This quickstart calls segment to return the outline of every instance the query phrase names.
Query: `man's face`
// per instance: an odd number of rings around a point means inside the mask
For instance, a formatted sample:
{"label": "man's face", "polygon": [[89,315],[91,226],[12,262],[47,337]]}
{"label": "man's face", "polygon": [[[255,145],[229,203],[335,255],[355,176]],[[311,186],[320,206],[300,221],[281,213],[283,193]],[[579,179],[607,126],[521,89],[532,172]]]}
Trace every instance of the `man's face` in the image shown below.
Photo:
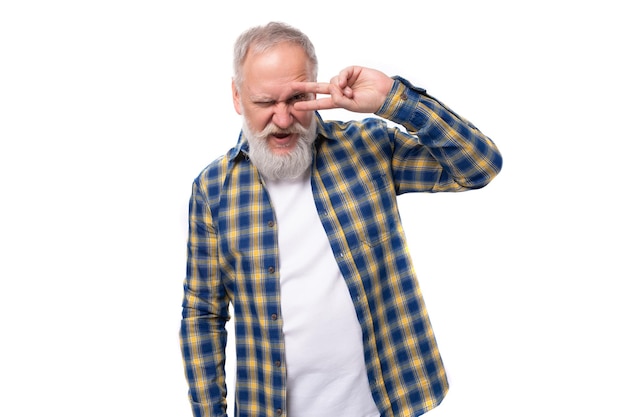
{"label": "man's face", "polygon": [[311,65],[304,51],[299,46],[288,43],[282,43],[267,51],[260,53],[249,53],[242,66],[242,84],[238,90],[233,82],[233,100],[236,111],[243,116],[248,129],[253,133],[259,133],[268,128],[269,133],[261,139],[265,140],[267,148],[275,155],[286,155],[296,148],[300,135],[293,129],[298,123],[306,129],[310,127],[313,119],[313,111],[298,111],[293,108],[293,104],[297,101],[313,98],[312,94],[301,93],[290,88],[290,83],[294,81],[312,81],[312,70]]}

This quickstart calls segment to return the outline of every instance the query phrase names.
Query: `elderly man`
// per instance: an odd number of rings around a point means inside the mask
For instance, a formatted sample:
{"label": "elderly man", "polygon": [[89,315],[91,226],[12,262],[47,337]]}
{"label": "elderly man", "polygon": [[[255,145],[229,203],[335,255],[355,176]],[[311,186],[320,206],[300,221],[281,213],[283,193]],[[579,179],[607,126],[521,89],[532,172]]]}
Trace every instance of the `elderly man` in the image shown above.
{"label": "elderly man", "polygon": [[[356,65],[343,70],[328,82],[317,82],[317,60],[312,42],[297,29],[278,22],[246,30],[235,43],[233,89],[234,108],[244,119],[237,145],[202,171],[193,184],[189,216],[188,264],[184,292],[181,344],[194,416],[226,416],[225,349],[227,338],[225,327],[232,302],[235,319],[236,369],[235,416],[345,417],[418,416],[439,405],[448,389],[446,374],[413,269],[395,198],[406,192],[462,191],[484,187],[500,171],[502,158],[493,142],[467,121],[406,80]],[[359,121],[340,122],[323,120],[317,110],[333,108],[378,115]]]}

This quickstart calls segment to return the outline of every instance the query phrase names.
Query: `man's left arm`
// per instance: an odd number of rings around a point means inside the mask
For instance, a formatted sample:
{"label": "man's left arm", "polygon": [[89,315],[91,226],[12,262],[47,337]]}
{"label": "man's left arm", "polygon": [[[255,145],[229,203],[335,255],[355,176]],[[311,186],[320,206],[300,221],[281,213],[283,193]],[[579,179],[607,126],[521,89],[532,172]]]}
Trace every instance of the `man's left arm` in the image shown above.
{"label": "man's left arm", "polygon": [[316,97],[293,104],[297,110],[319,110],[341,108],[354,112],[371,113],[404,126],[407,132],[391,128],[391,138],[394,147],[392,163],[396,188],[399,193],[414,191],[459,191],[484,187],[500,172],[502,164],[502,157],[495,144],[472,124],[449,109],[422,89],[414,87],[407,81],[398,77],[392,78],[377,70],[358,66],[349,66],[328,82],[293,82],[292,87],[295,91],[313,93]]}
{"label": "man's left arm", "polygon": [[399,192],[418,191],[460,191],[484,187],[500,172],[502,165],[502,157],[494,142],[471,123],[460,116],[420,88],[415,87],[402,78],[395,77],[395,82],[385,102],[375,114],[405,127],[406,132],[399,129],[393,130],[393,138],[395,147],[393,161],[396,185]]}

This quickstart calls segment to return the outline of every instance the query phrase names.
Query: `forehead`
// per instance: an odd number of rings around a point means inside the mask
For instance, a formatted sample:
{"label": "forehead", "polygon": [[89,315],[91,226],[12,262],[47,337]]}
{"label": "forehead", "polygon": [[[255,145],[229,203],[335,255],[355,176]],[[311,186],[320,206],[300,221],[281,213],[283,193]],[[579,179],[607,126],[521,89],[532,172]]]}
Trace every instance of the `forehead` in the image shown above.
{"label": "forehead", "polygon": [[295,81],[312,81],[312,65],[305,52],[300,46],[289,43],[282,43],[262,52],[251,51],[242,65],[242,88],[250,95],[287,95],[294,91],[289,88],[289,83]]}

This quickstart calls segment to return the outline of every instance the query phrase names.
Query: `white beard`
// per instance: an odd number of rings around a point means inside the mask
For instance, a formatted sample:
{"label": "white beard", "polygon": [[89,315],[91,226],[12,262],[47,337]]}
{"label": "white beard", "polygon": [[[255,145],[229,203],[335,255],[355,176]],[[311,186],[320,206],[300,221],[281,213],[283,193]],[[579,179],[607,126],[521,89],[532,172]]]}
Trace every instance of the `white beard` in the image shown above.
{"label": "white beard", "polygon": [[[245,117],[242,128],[244,136],[248,139],[249,145],[249,158],[263,176],[268,180],[291,179],[300,178],[311,165],[312,161],[312,147],[317,135],[317,125],[313,119],[308,129],[296,122],[290,129],[281,129],[271,123],[261,132],[256,133],[251,130]],[[299,134],[295,148],[285,154],[275,154],[268,145],[267,136],[276,133],[295,133]]]}

